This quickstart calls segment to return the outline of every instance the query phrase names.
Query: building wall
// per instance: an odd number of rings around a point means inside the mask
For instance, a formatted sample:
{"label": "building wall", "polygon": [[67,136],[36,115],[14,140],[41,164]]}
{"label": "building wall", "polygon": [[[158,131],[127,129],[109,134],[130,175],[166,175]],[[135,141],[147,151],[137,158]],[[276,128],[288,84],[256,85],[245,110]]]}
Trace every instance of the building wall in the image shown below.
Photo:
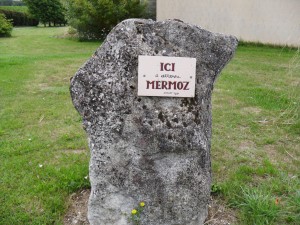
{"label": "building wall", "polygon": [[209,30],[215,32],[235,35],[241,40],[249,41],[285,45],[300,46],[300,0],[213,0],[157,0],[157,20],[174,19],[180,19],[186,22],[199,25],[201,27]]}

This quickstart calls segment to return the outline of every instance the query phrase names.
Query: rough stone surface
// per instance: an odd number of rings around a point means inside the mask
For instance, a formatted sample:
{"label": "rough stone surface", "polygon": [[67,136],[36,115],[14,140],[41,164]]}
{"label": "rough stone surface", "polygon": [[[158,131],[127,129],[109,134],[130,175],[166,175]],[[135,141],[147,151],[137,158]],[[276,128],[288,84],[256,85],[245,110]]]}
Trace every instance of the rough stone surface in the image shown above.
{"label": "rough stone surface", "polygon": [[[221,70],[232,57],[238,42],[235,37],[212,33],[195,26],[175,20],[159,22],[148,20],[131,19],[123,21],[115,27],[107,37],[103,44],[76,74],[71,80],[71,94],[74,105],[83,118],[83,125],[88,135],[91,152],[90,169],[90,177],[92,189],[89,202],[88,218],[91,224],[100,225],[124,225],[131,224],[128,220],[131,210],[137,206],[141,200],[147,204],[140,217],[142,225],[199,225],[203,223],[207,215],[207,208],[210,197],[211,171],[210,154],[211,126],[211,95],[215,79]],[[181,98],[141,97],[137,96],[137,81],[138,55],[158,55],[180,57],[192,57],[197,59],[196,86],[195,98]]]}

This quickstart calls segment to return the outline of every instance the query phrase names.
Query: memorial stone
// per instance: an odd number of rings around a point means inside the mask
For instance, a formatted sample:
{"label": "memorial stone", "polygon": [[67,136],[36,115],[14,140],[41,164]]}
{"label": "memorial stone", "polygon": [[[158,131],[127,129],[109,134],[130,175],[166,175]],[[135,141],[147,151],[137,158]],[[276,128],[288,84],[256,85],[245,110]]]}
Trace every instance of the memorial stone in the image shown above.
{"label": "memorial stone", "polygon": [[[212,33],[201,28],[178,20],[170,20],[159,22],[140,19],[129,19],[118,24],[110,33],[92,57],[82,66],[71,80],[70,90],[74,106],[83,118],[83,126],[88,135],[91,157],[89,171],[91,186],[91,195],[89,200],[88,217],[91,225],[125,225],[134,224],[129,220],[132,210],[141,202],[145,203],[144,209],[137,219],[140,225],[199,225],[204,223],[210,198],[211,176],[211,167],[210,154],[212,121],[211,116],[211,97],[214,83],[221,70],[233,56],[238,42],[235,37]],[[147,88],[154,92],[163,87],[170,96],[152,96],[138,95],[138,73],[140,69],[143,77],[143,69],[138,66],[139,59],[145,56],[183,57],[195,59],[195,76],[189,76],[195,82],[194,93],[189,97],[172,96],[175,87],[184,91],[185,80],[175,85],[171,80],[181,76],[176,74],[177,66],[171,59],[158,65],[164,72],[156,82],[149,81]]]}

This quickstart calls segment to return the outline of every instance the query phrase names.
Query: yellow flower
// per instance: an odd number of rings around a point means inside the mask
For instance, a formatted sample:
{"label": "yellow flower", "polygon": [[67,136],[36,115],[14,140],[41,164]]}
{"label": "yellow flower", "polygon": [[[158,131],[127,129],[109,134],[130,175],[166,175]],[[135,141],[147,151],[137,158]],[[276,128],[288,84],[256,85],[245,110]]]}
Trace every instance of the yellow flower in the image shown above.
{"label": "yellow flower", "polygon": [[143,207],[145,206],[145,203],[144,202],[140,202],[140,206]]}
{"label": "yellow flower", "polygon": [[132,215],[133,215],[137,214],[137,210],[135,209],[134,209],[131,211]]}

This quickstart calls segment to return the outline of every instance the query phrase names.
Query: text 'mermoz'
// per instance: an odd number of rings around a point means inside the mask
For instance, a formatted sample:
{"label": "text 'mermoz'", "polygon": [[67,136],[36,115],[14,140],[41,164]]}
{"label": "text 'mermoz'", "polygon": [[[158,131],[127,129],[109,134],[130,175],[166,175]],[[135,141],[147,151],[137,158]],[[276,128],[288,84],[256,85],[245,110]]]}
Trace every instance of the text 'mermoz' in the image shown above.
{"label": "text 'mermoz'", "polygon": [[139,56],[138,75],[138,96],[150,96],[173,97],[194,97],[195,93],[196,62],[196,58],[178,57],[150,56]]}

